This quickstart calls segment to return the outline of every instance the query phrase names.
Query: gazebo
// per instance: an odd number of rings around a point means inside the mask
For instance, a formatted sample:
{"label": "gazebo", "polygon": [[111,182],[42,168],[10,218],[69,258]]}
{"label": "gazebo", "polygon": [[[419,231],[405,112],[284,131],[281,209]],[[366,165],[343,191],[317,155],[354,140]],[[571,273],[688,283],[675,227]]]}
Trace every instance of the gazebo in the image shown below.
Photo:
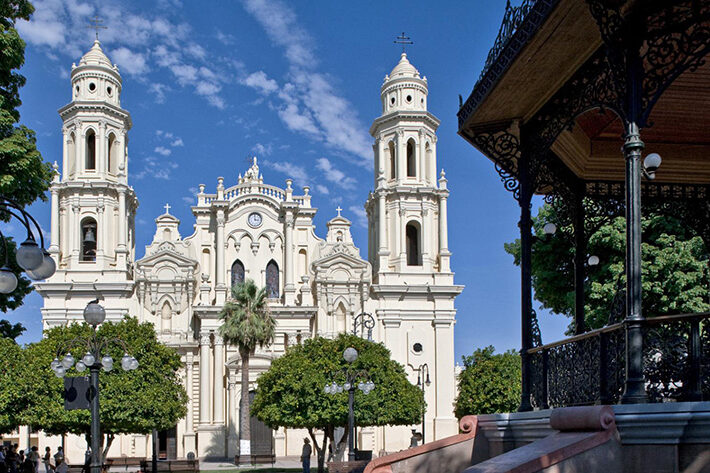
{"label": "gazebo", "polygon": [[[519,203],[521,250],[522,397],[519,411],[576,405],[710,400],[710,313],[667,315],[641,313],[641,213],[647,209],[671,213],[695,232],[710,250],[710,63],[710,0],[525,0],[518,6],[507,5],[502,27],[473,90],[458,112],[459,134],[492,161],[505,187]],[[559,342],[542,345],[534,309],[531,279],[531,253],[534,239],[531,216],[531,199],[537,194],[556,207],[564,225],[571,228],[575,249],[575,335]],[[586,244],[594,223],[619,216],[626,217],[626,282],[618,315],[610,310],[609,324],[601,329],[585,330],[584,295]]]}

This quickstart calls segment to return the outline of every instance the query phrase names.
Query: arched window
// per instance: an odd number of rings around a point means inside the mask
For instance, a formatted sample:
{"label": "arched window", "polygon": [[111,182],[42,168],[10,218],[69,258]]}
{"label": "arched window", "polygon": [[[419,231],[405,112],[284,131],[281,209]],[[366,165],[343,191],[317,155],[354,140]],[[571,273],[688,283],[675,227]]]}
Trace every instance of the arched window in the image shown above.
{"label": "arched window", "polygon": [[308,276],[308,257],[306,249],[300,249],[298,253],[298,262],[299,276]]}
{"label": "arched window", "polygon": [[86,135],[86,151],[85,170],[96,170],[96,136],[93,130],[89,130]]}
{"label": "arched window", "polygon": [[396,178],[396,170],[395,149],[394,142],[390,141],[388,145],[389,155],[390,176],[391,180]]}
{"label": "arched window", "polygon": [[86,261],[91,262],[96,261],[97,233],[97,226],[96,221],[92,218],[87,218],[81,221],[81,261]]}
{"label": "arched window", "polygon": [[231,267],[231,286],[244,282],[245,278],[245,269],[243,263],[238,259],[234,261]]}
{"label": "arched window", "polygon": [[272,299],[279,298],[279,294],[280,290],[279,285],[279,269],[277,264],[273,259],[266,265],[266,285],[267,297]]}
{"label": "arched window", "polygon": [[416,146],[414,141],[411,138],[407,143],[407,177],[416,177],[416,163],[415,148]]}
{"label": "arched window", "polygon": [[406,225],[406,241],[407,261],[407,265],[412,266],[421,266],[420,249],[420,228],[418,222],[411,222]]}
{"label": "arched window", "polygon": [[111,133],[108,139],[107,162],[107,169],[109,173],[116,174],[115,170],[115,166],[116,154],[114,149],[115,141],[116,140],[115,135]]}
{"label": "arched window", "polygon": [[172,309],[168,301],[166,300],[163,305],[161,311],[161,330],[164,332],[170,332],[171,328]]}

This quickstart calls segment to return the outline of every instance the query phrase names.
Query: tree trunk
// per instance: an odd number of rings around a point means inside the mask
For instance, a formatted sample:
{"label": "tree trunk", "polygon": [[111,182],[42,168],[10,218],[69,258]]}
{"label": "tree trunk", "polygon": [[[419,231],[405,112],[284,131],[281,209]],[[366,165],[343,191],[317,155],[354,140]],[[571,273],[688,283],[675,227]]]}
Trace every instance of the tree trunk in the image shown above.
{"label": "tree trunk", "polygon": [[247,463],[251,464],[250,439],[250,416],[249,393],[249,361],[250,353],[247,351],[240,351],[240,355],[242,360],[241,367],[241,398],[240,421],[240,429],[239,436],[240,440],[239,459],[239,464]]}
{"label": "tree trunk", "polygon": [[312,428],[308,428],[309,437],[310,436],[317,453],[318,473],[325,473],[325,455],[327,450],[328,438],[327,431],[324,430],[325,435],[324,436],[323,444],[319,447],[316,436]]}
{"label": "tree trunk", "polygon": [[105,460],[107,456],[109,450],[115,437],[115,434],[106,434],[106,444],[102,451],[101,462],[103,464],[105,464]]}

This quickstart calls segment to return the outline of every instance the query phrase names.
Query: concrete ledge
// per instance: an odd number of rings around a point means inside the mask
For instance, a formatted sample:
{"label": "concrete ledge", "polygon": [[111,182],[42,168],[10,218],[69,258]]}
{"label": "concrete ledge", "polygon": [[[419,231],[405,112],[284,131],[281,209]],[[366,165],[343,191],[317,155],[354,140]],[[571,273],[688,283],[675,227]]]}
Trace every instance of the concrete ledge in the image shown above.
{"label": "concrete ledge", "polygon": [[710,402],[688,402],[672,403],[613,405],[615,416],[622,443],[630,445],[639,444],[673,445],[684,444],[710,444]]}

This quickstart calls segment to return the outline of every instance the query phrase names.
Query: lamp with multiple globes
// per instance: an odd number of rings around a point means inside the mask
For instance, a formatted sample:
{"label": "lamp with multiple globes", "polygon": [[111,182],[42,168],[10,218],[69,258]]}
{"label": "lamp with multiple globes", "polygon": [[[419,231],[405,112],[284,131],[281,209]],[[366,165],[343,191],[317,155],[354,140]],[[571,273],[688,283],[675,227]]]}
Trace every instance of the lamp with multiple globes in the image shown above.
{"label": "lamp with multiple globes", "polygon": [[[33,280],[43,280],[53,275],[56,270],[56,263],[49,253],[44,248],[44,238],[41,230],[35,219],[17,203],[0,195],[0,209],[4,214],[17,219],[24,227],[27,233],[26,240],[19,245],[15,252],[15,259],[18,266],[23,269],[29,278]],[[4,259],[0,271],[0,294],[9,294],[14,292],[18,284],[17,276],[9,266],[10,255],[6,238],[0,231],[0,240]],[[40,238],[41,245],[38,245],[35,239],[33,228],[35,229]]]}

